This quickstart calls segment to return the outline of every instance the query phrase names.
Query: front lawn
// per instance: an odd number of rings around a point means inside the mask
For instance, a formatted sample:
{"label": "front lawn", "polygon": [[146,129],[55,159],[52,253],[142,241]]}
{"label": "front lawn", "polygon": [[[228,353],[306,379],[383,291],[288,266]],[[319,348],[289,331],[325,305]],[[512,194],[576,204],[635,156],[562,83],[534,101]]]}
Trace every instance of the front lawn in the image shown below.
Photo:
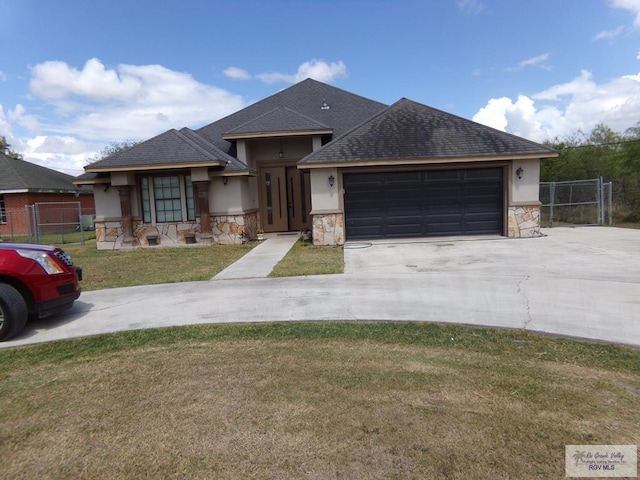
{"label": "front lawn", "polygon": [[311,243],[300,240],[294,244],[292,248],[288,253],[276,266],[270,274],[272,277],[295,276],[330,274],[344,273],[344,264],[343,247],[315,246]]}
{"label": "front lawn", "polygon": [[356,323],[324,322],[259,325],[213,325],[136,331],[0,351],[0,462],[3,478],[223,478],[227,479],[374,478],[411,479],[564,478],[564,445],[640,444],[640,351],[624,347],[560,339],[518,331],[416,323]]}
{"label": "front lawn", "polygon": [[172,248],[140,248],[128,251],[105,251],[96,249],[95,240],[82,245],[64,245],[63,249],[71,255],[75,264],[83,268],[83,279],[81,286],[84,291],[141,285],[209,280],[218,273],[250,251],[257,243],[253,242],[242,245],[221,245]]}

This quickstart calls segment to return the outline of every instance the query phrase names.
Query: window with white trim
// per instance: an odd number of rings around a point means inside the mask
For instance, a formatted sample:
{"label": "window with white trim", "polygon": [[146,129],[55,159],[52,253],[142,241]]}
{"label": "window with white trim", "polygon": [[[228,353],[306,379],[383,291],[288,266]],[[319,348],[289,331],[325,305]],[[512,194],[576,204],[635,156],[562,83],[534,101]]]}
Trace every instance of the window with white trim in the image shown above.
{"label": "window with white trim", "polygon": [[195,202],[192,183],[190,175],[171,175],[169,176],[162,176],[144,177],[140,179],[141,202],[143,221],[147,223],[165,223],[189,221],[195,220]]}

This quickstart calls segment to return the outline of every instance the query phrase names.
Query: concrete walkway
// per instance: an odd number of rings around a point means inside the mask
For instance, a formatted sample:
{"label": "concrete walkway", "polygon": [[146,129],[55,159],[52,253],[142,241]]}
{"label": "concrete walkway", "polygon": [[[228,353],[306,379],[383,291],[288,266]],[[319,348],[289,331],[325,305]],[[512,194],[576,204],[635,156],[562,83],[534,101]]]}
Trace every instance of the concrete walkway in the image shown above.
{"label": "concrete walkway", "polygon": [[411,243],[374,243],[345,249],[345,274],[300,277],[263,278],[286,252],[297,236],[272,237],[234,265],[234,269],[210,281],[141,286],[84,292],[70,311],[56,317],[29,322],[24,332],[8,342],[0,343],[1,348],[128,330],[183,325],[221,323],[343,320],[364,321],[428,321],[514,328],[630,345],[640,346],[640,230],[592,227],[588,228],[560,228],[545,231],[548,236],[534,239],[488,239],[471,241],[440,239]]}
{"label": "concrete walkway", "polygon": [[299,238],[299,234],[267,234],[263,242],[241,258],[212,278],[212,280],[225,280],[238,279],[261,278],[268,277],[275,266],[289,251]]}

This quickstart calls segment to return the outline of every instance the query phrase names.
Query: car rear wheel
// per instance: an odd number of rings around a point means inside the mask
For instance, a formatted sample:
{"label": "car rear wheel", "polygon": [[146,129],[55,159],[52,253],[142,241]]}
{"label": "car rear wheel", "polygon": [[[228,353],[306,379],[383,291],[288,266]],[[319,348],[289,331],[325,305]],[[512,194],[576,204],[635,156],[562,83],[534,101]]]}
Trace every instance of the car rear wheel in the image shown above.
{"label": "car rear wheel", "polygon": [[27,321],[28,313],[26,302],[19,292],[15,288],[8,284],[0,283],[0,341],[7,340],[19,333],[25,326]]}

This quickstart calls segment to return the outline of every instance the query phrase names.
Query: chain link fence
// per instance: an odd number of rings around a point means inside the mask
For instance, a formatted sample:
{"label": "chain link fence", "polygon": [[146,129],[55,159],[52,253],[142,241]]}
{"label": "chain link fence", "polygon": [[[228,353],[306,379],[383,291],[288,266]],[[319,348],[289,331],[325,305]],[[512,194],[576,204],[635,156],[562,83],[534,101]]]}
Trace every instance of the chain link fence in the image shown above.
{"label": "chain link fence", "polygon": [[95,238],[94,220],[95,216],[94,210],[83,209],[80,202],[41,202],[30,205],[24,205],[24,211],[13,211],[7,212],[8,234],[3,234],[3,239],[14,242],[55,244],[76,243],[85,243],[86,240]]}
{"label": "chain link fence", "polygon": [[541,217],[542,226],[549,227],[564,224],[589,225],[611,225],[613,221],[613,182],[604,182],[602,178],[597,179],[559,182],[540,182]]}

